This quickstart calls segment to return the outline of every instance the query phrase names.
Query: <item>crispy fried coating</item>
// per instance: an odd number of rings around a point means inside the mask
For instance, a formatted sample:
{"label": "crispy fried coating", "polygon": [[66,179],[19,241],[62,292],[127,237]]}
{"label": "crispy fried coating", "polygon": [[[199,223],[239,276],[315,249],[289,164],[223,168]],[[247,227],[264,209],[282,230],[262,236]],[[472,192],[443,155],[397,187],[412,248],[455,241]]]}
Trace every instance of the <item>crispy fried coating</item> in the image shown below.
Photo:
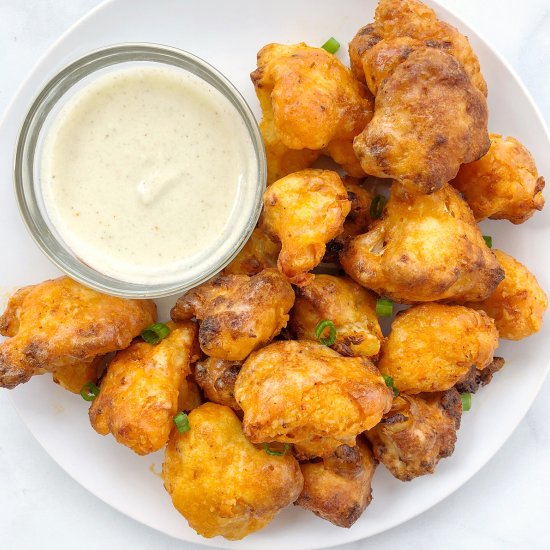
{"label": "crispy fried coating", "polygon": [[178,405],[177,407],[178,411],[183,411],[188,412],[200,406],[203,402],[199,387],[191,375],[188,375],[182,382],[179,389],[178,400]]}
{"label": "crispy fried coating", "polygon": [[486,153],[490,145],[487,129],[488,112],[485,96],[473,86],[467,74],[455,58],[439,50],[429,48],[412,52],[381,84],[376,97],[374,117],[362,133],[354,139],[354,150],[366,174],[398,180],[415,192],[432,193],[456,176],[461,164],[476,160]]}
{"label": "crispy fried coating", "polygon": [[106,373],[101,381],[100,392],[91,405],[89,414],[92,427],[101,435],[112,433],[116,440],[141,456],[161,449],[167,443],[173,424],[173,418],[178,410],[179,390],[185,388],[184,382],[191,373],[190,360],[197,329],[196,323],[189,321],[180,324],[170,323],[171,333],[156,346],[137,339],[126,349],[117,353],[109,365]]}
{"label": "crispy fried coating", "polygon": [[305,463],[300,465],[304,480],[304,487],[298,499],[295,503],[338,526],[348,528],[352,526],[362,514],[373,498],[371,484],[376,464],[369,446],[360,439],[355,447],[343,445],[338,448],[333,456],[321,462]]}
{"label": "crispy fried coating", "polygon": [[454,387],[460,392],[476,393],[480,388],[490,383],[494,374],[500,371],[505,366],[505,360],[501,357],[494,357],[492,362],[482,370],[478,370],[474,364],[469,371]]}
{"label": "crispy fried coating", "polygon": [[235,397],[244,412],[243,431],[251,441],[258,443],[275,441],[293,443],[321,437],[344,438],[353,437],[376,424],[391,405],[391,394],[379,372],[366,357],[343,357],[336,352],[320,344],[307,341],[280,341],[272,344],[252,354],[244,363],[235,385]]}
{"label": "crispy fried coating", "polygon": [[90,289],[66,277],[62,277],[20,289],[12,296],[4,313],[0,318],[0,334],[10,337],[0,345],[0,387],[11,388],[28,381],[32,375],[47,371],[52,372],[61,367],[91,362],[97,357],[128,346],[133,338],[156,319],[156,306],[152,300],[131,300],[105,295]]}
{"label": "crispy fried coating", "polygon": [[272,184],[264,193],[264,208],[262,216],[262,228],[270,235],[281,242],[282,248],[278,258],[278,268],[292,283],[300,286],[308,283],[314,276],[308,272],[319,264],[324,255],[327,243],[342,232],[344,221],[351,208],[346,189],[337,173],[329,170],[318,170],[310,169],[294,173]]}
{"label": "crispy fried coating", "polygon": [[348,139],[346,140],[332,140],[323,151],[325,155],[331,158],[342,167],[346,174],[356,178],[361,178],[367,176],[361,166],[360,162],[355,153],[353,146],[353,139]]}
{"label": "crispy fried coating", "polygon": [[337,449],[343,445],[350,447],[354,447],[356,444],[356,436],[338,438],[328,437],[318,437],[316,436],[308,440],[296,442],[293,447],[294,456],[300,461],[308,461],[313,459],[322,458],[322,459],[330,457],[334,455]]}
{"label": "crispy fried coating", "polygon": [[484,313],[462,306],[429,303],[413,307],[399,314],[393,322],[390,333],[382,348],[378,367],[381,373],[392,377],[396,388],[400,391],[411,394],[442,391],[448,390],[466,375],[474,364],[481,371],[490,364],[498,344],[498,334],[493,320]]}
{"label": "crispy fried coating", "polygon": [[249,239],[243,248],[235,258],[224,270],[224,274],[244,274],[250,276],[256,275],[266,268],[276,267],[277,263],[277,259],[281,248],[280,244],[273,241],[260,227],[254,229]]}
{"label": "crispy fried coating", "polygon": [[488,298],[481,302],[474,302],[465,304],[475,309],[482,310],[495,320],[495,324],[501,338],[512,340],[519,340],[527,337],[539,331],[542,327],[543,317],[548,305],[547,295],[538,282],[535,276],[522,264],[509,255],[499,250],[493,250],[500,265],[505,270],[505,278]]}
{"label": "crispy fried coating", "polygon": [[398,302],[407,303],[441,300],[458,300],[479,301],[488,297],[504,277],[504,272],[484,240],[468,206],[455,190],[449,185],[430,195],[410,194],[394,183],[382,220],[378,220],[368,232],[351,240],[340,255],[340,262],[345,271],[358,283]]}
{"label": "crispy fried coating", "polygon": [[172,320],[179,321],[195,317],[201,321],[199,331],[199,341],[202,351],[212,357],[234,361],[243,360],[255,349],[265,344],[275,337],[286,324],[289,318],[288,313],[294,302],[294,292],[286,278],[275,269],[265,269],[260,273],[251,277],[244,275],[221,275],[191,290],[180,297],[171,312]]}
{"label": "crispy fried coating", "polygon": [[252,445],[243,434],[240,421],[230,408],[212,403],[206,403],[189,414],[190,430],[184,433],[173,430],[166,452],[163,467],[164,484],[176,508],[187,520],[190,526],[202,536],[209,538],[220,535],[231,540],[237,540],[266,526],[282,508],[294,501],[303,489],[303,479],[298,463],[291,455],[279,456],[270,456],[263,450]]}
{"label": "crispy fried coating", "polygon": [[234,395],[234,389],[236,380],[242,366],[242,362],[238,361],[229,361],[208,357],[201,361],[197,362],[194,368],[194,374],[196,382],[200,386],[208,400],[212,402],[227,406],[240,413],[241,409],[236,401]]}
{"label": "crispy fried coating", "polygon": [[251,75],[262,110],[264,118],[268,120],[272,117],[275,133],[287,148],[320,150],[336,139],[351,139],[363,129],[372,116],[372,103],[365,88],[353,77],[350,71],[333,55],[320,48],[314,48],[302,43],[294,45],[268,44],[259,51],[257,59],[257,68]]}
{"label": "crispy fried coating", "polygon": [[515,224],[522,223],[531,217],[535,211],[542,210],[545,202],[542,193],[545,183],[543,177],[539,177],[534,160],[530,153],[519,141],[512,137],[503,138],[500,134],[490,134],[491,146],[488,152],[479,160],[462,166],[451,184],[463,194],[478,221],[486,218],[497,219],[506,219]]}
{"label": "crispy fried coating", "polygon": [[439,20],[435,12],[418,0],[380,0],[375,13],[375,22],[360,29],[350,44],[350,56],[353,72],[359,80],[364,81],[364,74],[362,70],[362,61],[366,53],[381,40],[391,41],[403,37],[413,39],[420,42],[423,47],[440,49],[451,55],[459,61],[474,85],[483,95],[487,96],[487,86],[481,73],[478,59],[467,38],[454,27],[443,21]]}
{"label": "crispy fried coating", "polygon": [[63,365],[57,368],[52,374],[53,381],[65,389],[73,393],[79,394],[83,387],[88,382],[97,383],[99,371],[105,359],[105,356],[97,356],[93,361]]}
{"label": "crispy fried coating", "polygon": [[443,392],[413,396],[402,394],[395,399],[391,410],[378,425],[365,433],[372,444],[375,458],[384,464],[393,475],[402,481],[409,481],[416,477],[434,472],[439,460],[452,455],[457,437],[456,433],[459,428],[462,411],[461,396],[455,388]]}
{"label": "crispy fried coating", "polygon": [[360,356],[371,357],[377,355],[383,338],[376,313],[376,299],[375,295],[348,278],[321,274],[316,276],[311,283],[304,287],[297,289],[295,305],[291,312],[289,326],[299,340],[310,340],[317,341],[316,332],[317,325],[323,320],[330,320],[334,323],[336,331],[336,339],[331,348],[345,356]]}

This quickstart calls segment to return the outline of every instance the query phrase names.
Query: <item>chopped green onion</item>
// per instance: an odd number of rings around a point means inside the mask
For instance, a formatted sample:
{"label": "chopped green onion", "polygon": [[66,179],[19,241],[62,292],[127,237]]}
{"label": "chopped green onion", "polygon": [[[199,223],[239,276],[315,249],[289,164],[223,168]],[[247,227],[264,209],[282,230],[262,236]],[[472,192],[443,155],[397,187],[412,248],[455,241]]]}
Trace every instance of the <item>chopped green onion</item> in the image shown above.
{"label": "chopped green onion", "polygon": [[461,392],[462,408],[465,413],[471,409],[471,394],[468,392],[463,392],[462,394]]}
{"label": "chopped green onion", "polygon": [[393,390],[394,396],[396,397],[400,394],[399,390],[395,387],[393,378],[391,376],[387,375],[383,375],[383,376],[386,386]]}
{"label": "chopped green onion", "polygon": [[173,417],[173,421],[177,429],[180,433],[184,433],[190,430],[190,426],[188,416],[184,412],[180,412]]}
{"label": "chopped green onion", "polygon": [[[335,343],[337,331],[334,322],[326,319],[319,322],[316,327],[315,332],[316,337],[320,343],[327,346],[331,346]],[[329,328],[329,334],[327,338],[323,337],[326,328]]]}
{"label": "chopped green onion", "polygon": [[332,54],[336,53],[340,47],[340,43],[333,37],[330,37],[322,46],[322,48],[326,50],[328,52]]}
{"label": "chopped green onion", "polygon": [[486,244],[488,248],[492,248],[492,237],[490,236],[484,235],[483,238],[484,239]]}
{"label": "chopped green onion", "polygon": [[284,444],[283,451],[277,451],[273,450],[270,448],[268,443],[264,443],[263,447],[266,453],[271,456],[283,456],[287,454],[290,449],[290,444],[286,443]]}
{"label": "chopped green onion", "polygon": [[162,323],[153,323],[147,327],[141,332],[141,336],[144,341],[150,344],[157,344],[163,339],[167,337],[171,333],[170,328],[166,324]]}
{"label": "chopped green onion", "polygon": [[93,381],[89,381],[84,384],[80,391],[80,394],[84,400],[88,401],[92,401],[96,398],[100,391],[100,389]]}
{"label": "chopped green onion", "polygon": [[373,199],[370,206],[370,216],[372,220],[379,219],[382,215],[385,206],[387,202],[387,198],[382,195],[378,194]]}
{"label": "chopped green onion", "polygon": [[393,312],[393,303],[391,300],[379,298],[376,303],[376,314],[380,317],[391,317]]}

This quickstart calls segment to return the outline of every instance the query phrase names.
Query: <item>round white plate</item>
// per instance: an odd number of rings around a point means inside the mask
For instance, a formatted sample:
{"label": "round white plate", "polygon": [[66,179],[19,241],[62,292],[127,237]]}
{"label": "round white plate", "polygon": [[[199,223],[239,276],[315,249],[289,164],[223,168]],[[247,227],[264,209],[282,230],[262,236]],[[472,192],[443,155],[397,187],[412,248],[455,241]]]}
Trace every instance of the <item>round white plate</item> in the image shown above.
{"label": "round white plate", "polygon": [[[387,530],[426,510],[460,487],[495,454],[528,410],[547,371],[550,323],[539,334],[519,343],[502,343],[498,353],[506,358],[508,364],[489,386],[473,397],[472,411],[464,415],[455,454],[439,464],[436,474],[405,483],[397,481],[380,466],[374,479],[374,500],[351,530],[337,528],[300,508],[292,506],[282,512],[267,528],[237,543],[218,538],[207,540],[196,535],[173,507],[158,476],[163,453],[139,457],[110,438],[97,435],[88,422],[86,402],[53,384],[49,376],[35,377],[31,382],[15,389],[12,394],[17,411],[44,448],[64,470],[96,496],[134,519],[179,539],[226,548],[276,550],[321,548],[353,541]],[[3,303],[13,288],[55,276],[59,273],[36,248],[20,220],[12,187],[12,157],[17,132],[29,104],[44,82],[72,59],[96,48],[125,41],[162,43],[188,50],[209,61],[229,77],[259,114],[257,102],[248,75],[255,68],[256,53],[266,42],[306,42],[317,46],[333,35],[344,45],[338,55],[346,59],[346,45],[358,28],[372,19],[375,0],[323,0],[311,1],[281,0],[277,2],[197,0],[114,0],[101,5],[63,36],[41,61],[19,91],[0,128],[0,234],[4,236],[0,274],[0,299]],[[550,174],[550,141],[540,116],[525,89],[504,61],[470,27],[430,1],[444,19],[455,25],[470,37],[489,86],[490,130],[517,137],[532,151],[542,174]],[[504,249],[526,264],[538,277],[542,285],[550,290],[550,213],[544,212],[518,228],[507,222],[484,222],[483,233],[492,235],[495,247]],[[174,299],[164,299],[164,314]]]}

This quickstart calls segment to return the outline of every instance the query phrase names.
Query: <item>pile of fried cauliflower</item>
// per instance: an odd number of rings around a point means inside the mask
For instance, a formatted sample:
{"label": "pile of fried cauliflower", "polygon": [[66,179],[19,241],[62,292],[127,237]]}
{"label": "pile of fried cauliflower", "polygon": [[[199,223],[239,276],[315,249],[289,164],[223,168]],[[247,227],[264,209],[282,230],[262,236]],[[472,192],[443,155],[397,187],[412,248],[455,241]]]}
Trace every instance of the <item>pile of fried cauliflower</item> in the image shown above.
{"label": "pile of fried cauliflower", "polygon": [[[403,482],[434,471],[439,460],[452,455],[463,410],[469,408],[469,396],[489,381],[505,362],[494,354],[500,338],[519,340],[539,331],[548,298],[528,269],[503,251],[491,249],[475,222],[488,218],[521,224],[544,205],[542,180],[527,149],[516,139],[487,133],[486,83],[468,39],[417,0],[379,0],[374,22],[360,29],[349,45],[351,70],[325,49],[302,45],[267,44],[258,54],[258,66],[251,76],[264,114],[261,125],[268,161],[268,182],[261,219],[244,248],[222,274],[179,297],[166,324],[156,324],[156,306],[151,300],[131,300],[103,295],[65,277],[20,289],[12,298],[0,321],[0,386],[12,388],[38,374],[50,372],[57,383],[91,401],[89,416],[94,429],[143,455],[165,448],[163,483],[175,506],[201,536],[239,539],[266,526],[284,506],[294,503],[341,527],[351,527],[371,501],[371,481],[379,462]],[[391,314],[393,303],[404,304],[385,337],[378,316]],[[328,156],[342,168],[337,171],[310,168],[319,157]],[[152,327],[162,328],[155,344],[139,336]]]}

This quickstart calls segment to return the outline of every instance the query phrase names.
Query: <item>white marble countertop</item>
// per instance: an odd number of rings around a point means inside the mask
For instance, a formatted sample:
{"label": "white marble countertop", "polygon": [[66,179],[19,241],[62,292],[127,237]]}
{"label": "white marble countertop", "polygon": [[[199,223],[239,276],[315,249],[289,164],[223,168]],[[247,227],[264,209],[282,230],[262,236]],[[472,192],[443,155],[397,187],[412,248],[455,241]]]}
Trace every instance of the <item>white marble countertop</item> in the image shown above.
{"label": "white marble countertop", "polygon": [[[529,413],[495,457],[464,486],[450,497],[426,513],[382,535],[341,547],[346,550],[373,548],[380,550],[413,547],[418,550],[440,548],[448,550],[482,548],[486,550],[550,548],[550,385],[547,379]],[[135,550],[188,548],[198,550],[199,546],[182,543],[134,522],[94,497],[75,482],[49,458],[16,415],[6,390],[0,390],[0,548],[7,550],[53,549],[58,550],[77,547],[81,550],[128,547]],[[440,0],[473,25],[516,69],[538,104],[546,120],[550,125],[550,3],[546,0],[484,0]],[[26,74],[58,36],[90,9],[99,4],[99,0],[0,0],[0,113],[4,110]],[[512,407],[514,395],[508,398]]]}

